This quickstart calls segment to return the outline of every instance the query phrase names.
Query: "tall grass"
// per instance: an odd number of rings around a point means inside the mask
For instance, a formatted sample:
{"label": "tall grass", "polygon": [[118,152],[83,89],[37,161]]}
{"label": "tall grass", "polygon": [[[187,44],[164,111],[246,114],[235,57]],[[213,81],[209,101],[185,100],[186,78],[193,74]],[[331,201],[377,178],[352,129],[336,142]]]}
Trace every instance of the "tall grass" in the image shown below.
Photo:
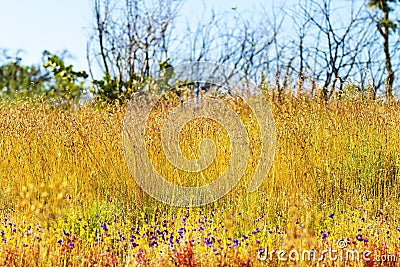
{"label": "tall grass", "polygon": [[[43,265],[61,265],[90,266],[89,262],[105,265],[136,264],[189,265],[262,264],[256,260],[257,249],[264,246],[307,248],[331,245],[340,238],[355,238],[361,229],[373,248],[383,244],[396,253],[400,235],[397,231],[400,199],[399,163],[400,125],[400,106],[359,99],[338,99],[326,103],[317,98],[287,96],[284,101],[275,102],[268,96],[276,124],[277,138],[277,149],[273,166],[263,185],[257,192],[249,194],[246,190],[246,179],[224,198],[201,208],[174,208],[160,203],[148,196],[136,185],[127,168],[122,149],[122,124],[126,106],[109,106],[97,108],[88,104],[76,110],[68,110],[41,103],[16,102],[2,106],[0,110],[0,153],[1,213],[4,218],[0,265],[33,265],[36,261]],[[188,234],[172,250],[159,239],[157,250],[144,235],[135,247],[115,240],[123,234],[127,240],[132,233],[148,234],[162,226],[164,220],[168,222],[168,231],[178,233],[182,222]],[[216,252],[207,248],[203,241],[211,235],[197,231],[201,226],[213,235]],[[25,233],[30,226],[42,229],[37,233],[40,243]],[[208,122],[206,134],[213,134],[213,124]],[[62,246],[66,242],[73,242],[73,246]],[[197,127],[186,128],[188,134]],[[187,137],[188,142],[194,140],[192,135]],[[157,157],[159,153],[153,152],[151,156]],[[218,142],[227,142],[223,137]],[[200,240],[199,244],[190,240]],[[275,258],[273,264],[280,263]],[[13,233],[13,227],[19,230]]]}

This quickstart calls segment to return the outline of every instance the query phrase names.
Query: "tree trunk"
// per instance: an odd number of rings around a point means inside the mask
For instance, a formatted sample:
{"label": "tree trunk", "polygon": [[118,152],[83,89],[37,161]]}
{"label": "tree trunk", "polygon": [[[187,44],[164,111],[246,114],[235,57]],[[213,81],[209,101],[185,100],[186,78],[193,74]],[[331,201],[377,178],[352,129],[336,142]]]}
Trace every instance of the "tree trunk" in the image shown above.
{"label": "tree trunk", "polygon": [[[392,69],[391,58],[389,48],[389,36],[390,34],[389,29],[390,31],[389,25],[385,24],[382,31],[380,31],[384,41],[383,40],[384,48],[385,62],[387,74],[386,85],[386,96],[388,101],[390,102],[393,98],[393,84],[395,76],[395,75]],[[384,17],[385,21],[389,21],[389,10],[385,10],[384,15]]]}

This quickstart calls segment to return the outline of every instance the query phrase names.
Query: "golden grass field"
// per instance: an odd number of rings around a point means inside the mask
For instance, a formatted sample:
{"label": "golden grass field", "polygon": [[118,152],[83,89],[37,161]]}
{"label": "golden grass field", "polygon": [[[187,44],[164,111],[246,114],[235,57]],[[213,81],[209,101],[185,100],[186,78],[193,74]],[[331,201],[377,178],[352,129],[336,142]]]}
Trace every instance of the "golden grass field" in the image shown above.
{"label": "golden grass field", "polygon": [[[284,100],[278,101],[268,96],[276,124],[277,146],[273,165],[263,185],[254,193],[248,194],[245,187],[249,177],[244,177],[237,187],[222,199],[200,208],[179,208],[167,206],[151,198],[138,187],[128,171],[122,148],[122,126],[126,105],[97,107],[89,104],[74,110],[53,107],[45,103],[14,102],[5,104],[0,108],[0,144],[1,224],[0,266],[293,266],[397,266],[400,244],[400,224],[399,220],[400,194],[399,163],[400,159],[400,106],[361,99],[334,99],[327,103],[317,98],[287,96]],[[287,251],[286,258],[291,250],[312,250],[319,256],[328,249],[370,251],[369,260],[336,259],[284,260],[276,253],[264,260],[260,251],[267,247],[269,251],[281,249]],[[203,121],[206,130],[202,133],[210,136],[223,146],[227,138],[215,134],[212,123]],[[229,155],[229,151],[216,155],[219,160],[210,172],[218,173],[226,165],[224,161]],[[197,128],[193,125],[180,138],[183,152],[187,143],[194,141],[190,131]],[[156,146],[149,149],[152,160],[162,162]],[[191,185],[191,180],[179,181],[170,176],[167,165],[164,170],[167,179]],[[251,149],[253,157],[257,155],[257,141],[252,139]],[[251,176],[252,166],[250,159],[245,176]],[[338,248],[338,240],[345,241],[345,248]]]}

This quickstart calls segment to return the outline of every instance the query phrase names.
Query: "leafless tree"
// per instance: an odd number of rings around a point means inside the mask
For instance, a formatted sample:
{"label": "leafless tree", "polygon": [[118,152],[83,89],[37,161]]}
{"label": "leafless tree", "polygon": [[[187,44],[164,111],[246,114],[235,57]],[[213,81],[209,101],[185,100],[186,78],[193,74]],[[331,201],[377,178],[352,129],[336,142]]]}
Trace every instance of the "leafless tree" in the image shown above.
{"label": "leafless tree", "polygon": [[[95,24],[94,33],[88,46],[88,61],[96,59],[107,75],[106,80],[111,86],[118,88],[117,95],[139,84],[160,69],[185,62],[211,61],[224,64],[239,70],[259,84],[273,85],[280,99],[286,90],[293,90],[314,94],[319,87],[324,98],[328,100],[334,92],[341,92],[349,82],[364,93],[370,89],[374,98],[389,85],[396,86],[396,76],[388,74],[387,56],[391,57],[390,69],[393,73],[400,68],[395,46],[400,44],[400,38],[394,36],[390,39],[385,39],[389,45],[388,49],[382,46],[382,34],[388,30],[380,21],[380,10],[368,9],[368,0],[333,1],[329,0],[300,0],[293,6],[268,9],[263,7],[258,14],[248,13],[234,9],[218,14],[212,10],[209,17],[203,14],[202,19],[194,26],[188,21],[186,35],[176,30],[176,19],[180,13],[183,0],[152,0],[148,1],[132,0],[119,1],[113,0],[93,0]],[[391,47],[391,54],[387,53]]]}
{"label": "leafless tree", "polygon": [[94,18],[95,18],[93,35],[88,50],[88,58],[90,62],[94,57],[100,65],[107,76],[108,82],[114,77],[120,94],[125,90],[132,89],[135,83],[140,83],[154,72],[159,70],[159,66],[160,62],[168,61],[170,45],[174,37],[172,33],[174,25],[182,0],[152,0],[148,1],[132,0],[119,1],[109,0],[94,0],[93,5]]}
{"label": "leafless tree", "polygon": [[396,31],[397,25],[390,18],[390,14],[392,14],[394,10],[391,5],[393,2],[397,2],[397,0],[369,0],[368,4],[370,7],[379,9],[382,13],[382,16],[374,16],[373,19],[377,26],[377,30],[381,36],[383,40],[383,51],[385,59],[385,66],[387,74],[386,83],[386,96],[390,101],[393,97],[393,85],[395,78],[395,73],[393,69],[391,50],[390,48],[391,44],[390,38],[391,34]]}
{"label": "leafless tree", "polygon": [[201,61],[210,61],[227,65],[235,69],[239,70],[247,76],[261,83],[261,76],[263,69],[269,62],[269,53],[278,31],[278,26],[273,30],[272,22],[267,17],[262,17],[262,21],[256,21],[251,18],[250,14],[242,13],[234,10],[217,15],[213,12],[208,20],[199,22],[195,28],[188,27],[186,36],[185,38],[186,42],[185,46],[187,53],[181,57],[183,61],[188,61],[192,62]]}
{"label": "leafless tree", "polygon": [[368,47],[371,27],[368,24],[366,8],[362,5],[356,5],[355,1],[346,2],[346,8],[349,18],[343,19],[339,12],[343,12],[343,7],[332,8],[332,4],[330,0],[317,1],[315,0],[304,0],[299,2],[293,17],[297,30],[298,61],[299,65],[295,67],[301,86],[307,71],[309,76],[315,76],[316,80],[321,83],[322,93],[327,101],[335,90],[342,90],[345,83],[350,78],[357,79],[359,69],[356,69],[364,59],[357,56],[363,53]]}

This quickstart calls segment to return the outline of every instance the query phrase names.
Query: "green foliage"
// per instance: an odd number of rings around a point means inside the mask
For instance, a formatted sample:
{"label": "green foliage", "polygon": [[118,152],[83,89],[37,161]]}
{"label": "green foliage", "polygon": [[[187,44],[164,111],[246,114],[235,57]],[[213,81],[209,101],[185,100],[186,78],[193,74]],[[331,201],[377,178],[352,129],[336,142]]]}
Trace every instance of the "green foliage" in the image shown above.
{"label": "green foliage", "polygon": [[84,80],[89,76],[85,71],[81,71],[77,72],[73,70],[73,65],[66,66],[63,60],[57,56],[49,54],[48,59],[43,66],[50,71],[53,75],[54,79],[47,94],[50,98],[60,99],[64,101],[70,102],[72,101],[76,103],[82,95],[84,86]]}
{"label": "green foliage", "polygon": [[[400,1],[398,0],[369,0],[368,6],[371,8],[376,8],[380,10],[385,14],[387,14],[392,11],[393,11],[393,6],[392,8],[391,4],[396,4],[400,3]],[[387,17],[383,16],[378,22],[378,28],[386,28],[395,32],[397,28],[397,24],[391,20]]]}
{"label": "green foliage", "polygon": [[170,59],[171,58],[167,58],[167,59],[159,63],[160,71],[160,76],[161,88],[164,88],[168,86],[168,82],[174,75],[174,69],[172,65],[168,62]]}
{"label": "green foliage", "polygon": [[20,64],[21,60],[20,58],[15,58],[15,60],[4,64],[0,66],[0,96],[4,98],[14,99],[17,98],[25,98],[37,96],[42,96],[44,92],[43,93],[42,89],[48,81],[49,83],[49,76],[42,72],[39,66],[24,66]]}
{"label": "green foliage", "polygon": [[107,71],[104,75],[103,79],[99,80],[93,80],[93,86],[91,91],[97,101],[102,102],[111,103],[116,101],[121,103],[126,98],[129,93],[124,89],[124,85],[118,78],[112,77]]}
{"label": "green foliage", "polygon": [[390,7],[390,3],[396,3],[400,1],[398,0],[369,0],[368,6],[371,8],[377,8],[385,12],[386,11],[390,11],[393,9]]}
{"label": "green foliage", "polygon": [[392,20],[384,18],[381,18],[379,22],[378,23],[379,26],[382,27],[386,27],[394,32],[395,32],[397,28],[397,24],[395,24]]}
{"label": "green foliage", "polygon": [[68,105],[73,103],[77,103],[84,92],[84,80],[89,76],[83,71],[74,71],[72,65],[66,66],[64,62],[60,57],[45,51],[43,54],[47,59],[42,68],[40,65],[34,66],[25,66],[21,64],[22,59],[17,56],[14,58],[6,55],[0,67],[0,97],[7,99],[27,99],[42,98],[49,99],[58,104],[63,103]]}
{"label": "green foliage", "polygon": [[[122,82],[118,77],[114,77],[109,74],[111,73],[105,72],[104,77],[99,80],[93,80],[93,86],[91,91],[95,98],[98,102],[113,103],[122,103],[131,98],[133,94],[140,86],[154,78],[150,76],[145,78],[133,74],[134,80],[129,80],[126,82]],[[160,76],[157,85],[162,89],[168,87],[168,81],[172,78],[174,74],[174,70],[172,65],[168,62],[171,58],[167,58],[167,59],[159,63],[160,72]]]}

